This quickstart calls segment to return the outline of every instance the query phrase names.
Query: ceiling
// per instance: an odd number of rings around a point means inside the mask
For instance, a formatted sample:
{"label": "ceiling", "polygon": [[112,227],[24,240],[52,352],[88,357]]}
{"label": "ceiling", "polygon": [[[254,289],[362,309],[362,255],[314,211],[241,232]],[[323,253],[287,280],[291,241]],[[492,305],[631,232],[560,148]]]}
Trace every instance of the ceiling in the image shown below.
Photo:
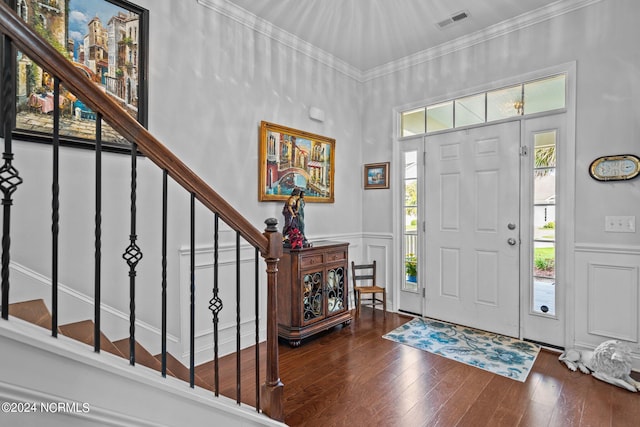
{"label": "ceiling", "polygon": [[[488,28],[504,27],[508,22],[523,21],[527,16],[537,20],[551,9],[556,10],[578,3],[585,3],[585,0],[224,0],[241,8],[254,19],[263,20],[283,31],[318,48],[361,72],[365,72],[448,43],[461,38],[468,38]],[[451,20],[462,11],[469,17],[459,20]],[[444,21],[450,23],[442,27],[437,24]]]}

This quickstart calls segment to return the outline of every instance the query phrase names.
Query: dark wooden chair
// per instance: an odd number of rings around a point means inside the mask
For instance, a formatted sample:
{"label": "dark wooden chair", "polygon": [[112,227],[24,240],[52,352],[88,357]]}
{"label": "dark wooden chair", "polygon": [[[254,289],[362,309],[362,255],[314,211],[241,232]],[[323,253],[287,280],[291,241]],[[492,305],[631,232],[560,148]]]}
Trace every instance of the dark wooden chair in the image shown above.
{"label": "dark wooden chair", "polygon": [[[375,260],[370,264],[356,264],[352,261],[351,263],[355,302],[356,314],[357,319],[360,313],[360,307],[362,303],[362,296],[364,293],[372,296],[364,300],[365,304],[371,304],[374,309],[377,303],[382,303],[383,307],[383,314],[386,318],[386,292],[385,287],[376,283],[376,262]],[[382,294],[381,299],[376,294]]]}

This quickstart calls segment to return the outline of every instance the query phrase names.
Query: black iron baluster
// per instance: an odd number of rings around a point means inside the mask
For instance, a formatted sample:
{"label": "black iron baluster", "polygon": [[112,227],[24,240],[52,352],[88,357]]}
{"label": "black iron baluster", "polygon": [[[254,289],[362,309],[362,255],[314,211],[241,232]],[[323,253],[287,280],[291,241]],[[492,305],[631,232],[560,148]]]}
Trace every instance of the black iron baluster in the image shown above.
{"label": "black iron baluster", "polygon": [[256,410],[260,412],[260,362],[260,344],[259,321],[259,263],[260,255],[257,246],[255,249],[255,356],[256,360],[255,364],[256,376]]}
{"label": "black iron baluster", "polygon": [[163,377],[166,377],[167,363],[167,288],[167,235],[168,215],[167,211],[168,197],[168,173],[166,169],[163,172],[163,190],[162,213],[162,281],[161,285],[162,291],[162,319],[161,356],[162,360],[161,361],[162,366],[161,371]]}
{"label": "black iron baluster", "polygon": [[195,294],[195,194],[191,192],[190,215],[190,387],[194,389],[195,375]]}
{"label": "black iron baluster", "polygon": [[223,307],[222,301],[219,297],[219,284],[218,280],[219,262],[219,214],[216,212],[214,219],[214,250],[213,295],[209,303],[209,310],[213,313],[214,337],[214,393],[217,398],[219,395],[219,361],[218,334],[219,314]]}
{"label": "black iron baluster", "polygon": [[52,181],[52,276],[51,280],[52,284],[52,318],[51,331],[53,337],[57,337],[58,317],[58,280],[59,220],[59,144],[59,92],[60,82],[58,78],[54,76],[53,115],[53,133],[52,137],[53,159],[53,163],[52,168],[53,172]]}
{"label": "black iron baluster", "polygon": [[130,244],[127,248],[123,256],[129,266],[130,290],[130,326],[129,349],[129,360],[131,365],[135,365],[135,287],[136,267],[139,261],[142,259],[143,255],[136,243],[137,238],[136,231],[136,195],[137,185],[136,181],[137,177],[137,144],[131,143],[131,221]]}
{"label": "black iron baluster", "polygon": [[240,376],[241,368],[241,333],[240,329],[241,323],[240,300],[241,287],[240,284],[240,233],[236,231],[236,362],[236,366],[237,404],[240,405],[241,401],[241,374]]}
{"label": "black iron baluster", "polygon": [[102,184],[102,114],[97,113],[96,121],[95,162],[95,251],[94,304],[94,352],[100,352],[101,311],[100,312],[101,302],[101,232],[102,194],[101,195]]}
{"label": "black iron baluster", "polygon": [[9,37],[5,36],[3,49],[4,53],[2,66],[3,72],[2,92],[3,112],[4,151],[3,156],[4,163],[0,168],[0,189],[3,193],[2,203],[3,207],[3,223],[1,269],[1,318],[8,319],[9,313],[9,293],[10,239],[10,229],[11,207],[13,203],[12,195],[23,181],[18,172],[12,164],[14,156],[12,150],[12,134],[15,111],[14,83],[15,75],[15,51]]}

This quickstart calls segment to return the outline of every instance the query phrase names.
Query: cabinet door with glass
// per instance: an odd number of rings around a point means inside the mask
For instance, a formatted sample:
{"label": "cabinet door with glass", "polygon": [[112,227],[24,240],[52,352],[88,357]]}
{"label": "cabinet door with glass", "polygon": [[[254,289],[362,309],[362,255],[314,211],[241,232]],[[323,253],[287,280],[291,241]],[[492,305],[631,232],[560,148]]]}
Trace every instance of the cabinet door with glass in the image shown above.
{"label": "cabinet door with glass", "polygon": [[323,269],[318,271],[303,272],[302,289],[302,302],[301,306],[302,312],[302,319],[304,324],[308,324],[326,317],[324,313],[325,309],[324,281],[325,273]]}
{"label": "cabinet door with glass", "polygon": [[335,314],[346,310],[347,306],[347,301],[346,282],[345,277],[346,271],[344,263],[339,265],[329,266],[326,272],[326,278],[327,276],[325,291],[326,289],[327,307],[327,316],[331,316]]}

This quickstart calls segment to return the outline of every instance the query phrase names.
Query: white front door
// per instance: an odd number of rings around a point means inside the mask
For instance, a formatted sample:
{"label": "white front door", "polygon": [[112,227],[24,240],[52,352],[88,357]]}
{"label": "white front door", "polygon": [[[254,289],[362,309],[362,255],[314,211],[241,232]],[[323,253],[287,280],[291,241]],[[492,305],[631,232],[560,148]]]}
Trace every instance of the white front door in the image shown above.
{"label": "white front door", "polygon": [[520,120],[426,137],[425,198],[425,253],[423,277],[426,290],[425,316],[516,337],[519,337],[519,281],[520,211]]}

